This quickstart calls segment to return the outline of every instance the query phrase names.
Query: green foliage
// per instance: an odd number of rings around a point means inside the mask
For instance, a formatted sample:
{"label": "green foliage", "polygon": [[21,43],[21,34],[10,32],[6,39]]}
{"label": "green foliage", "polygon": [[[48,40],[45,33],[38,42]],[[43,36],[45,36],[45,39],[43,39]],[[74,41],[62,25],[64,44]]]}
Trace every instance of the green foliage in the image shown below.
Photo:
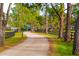
{"label": "green foliage", "polygon": [[28,19],[28,14],[29,16],[30,12],[26,7],[22,6],[22,4],[20,2],[19,4],[15,4],[15,6],[16,7],[12,8],[12,12],[11,17],[12,20],[10,20],[8,21],[11,26],[20,27],[21,29],[24,25],[25,23],[26,25],[27,20],[25,19]]}
{"label": "green foliage", "polygon": [[[45,30],[45,17],[46,3],[41,4],[43,3],[15,3],[17,4],[13,4],[15,5],[12,9],[12,13],[10,15],[10,20],[8,20],[8,24],[11,26],[16,27],[18,27],[18,30],[20,28],[24,28],[25,23],[26,24],[30,24],[32,28],[33,26],[35,29],[39,29],[43,30],[41,29]],[[48,5],[47,3],[47,13],[48,23],[50,27],[50,23],[53,27],[53,28],[57,30],[59,27],[59,19],[55,12],[49,3]],[[64,9],[64,4],[61,4],[57,3],[55,4],[54,5],[54,6],[58,12],[60,14],[63,9],[60,8],[63,7]],[[44,15],[40,15],[41,11],[43,14]]]}
{"label": "green foliage", "polygon": [[14,5],[16,6],[12,8],[12,12],[11,16],[12,20],[9,20],[8,23],[12,26],[20,28],[24,28],[25,23],[26,24],[30,24],[32,26],[38,26],[39,22],[38,24],[37,18],[39,15],[39,11],[40,13],[38,6],[39,5],[41,4],[31,4],[33,5],[29,4],[31,5],[27,4],[25,4],[19,3]]}
{"label": "green foliage", "polygon": [[53,34],[49,34],[41,33],[37,33],[44,36],[48,38],[50,45],[51,48],[49,49],[52,50],[50,54],[49,55],[53,56],[51,55],[58,56],[72,56],[73,55],[72,52],[73,46],[73,42],[72,41],[69,43],[63,41],[63,39],[58,39],[58,36]]}
{"label": "green foliage", "polygon": [[75,23],[75,18],[72,17],[70,23],[71,21],[71,25],[74,25]]}
{"label": "green foliage", "polygon": [[[15,3],[17,4],[13,4],[15,5],[12,9],[12,13],[10,15],[10,19],[8,20],[8,24],[11,26],[20,28],[24,28],[25,23],[26,24],[30,24],[32,28],[33,27],[36,29],[45,30],[45,17],[46,3]],[[50,3],[48,3],[47,6],[47,12],[48,24],[49,28],[51,24],[53,29],[54,27],[54,30],[58,30],[59,28],[59,21],[60,21],[58,16],[55,11],[52,7]],[[60,15],[62,11],[65,12],[64,9],[64,3],[56,3],[52,5],[54,6],[54,7],[58,13]],[[74,25],[75,21],[75,17],[73,16],[72,15],[71,24],[72,25]],[[77,8],[78,6],[74,8],[73,7],[73,12],[79,9]],[[42,13],[44,15],[39,15]],[[65,19],[66,17],[66,12],[65,14]],[[64,22],[65,24],[65,21]],[[64,27],[65,29],[65,26]]]}

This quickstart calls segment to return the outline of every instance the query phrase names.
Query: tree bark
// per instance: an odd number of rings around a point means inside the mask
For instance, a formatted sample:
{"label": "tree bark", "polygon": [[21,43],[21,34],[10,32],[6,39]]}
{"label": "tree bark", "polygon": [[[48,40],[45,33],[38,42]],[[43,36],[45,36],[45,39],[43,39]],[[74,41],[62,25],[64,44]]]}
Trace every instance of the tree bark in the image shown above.
{"label": "tree bark", "polygon": [[46,33],[48,33],[48,22],[47,11],[47,2],[46,5],[45,17],[46,29]]}
{"label": "tree bark", "polygon": [[3,47],[4,43],[3,29],[2,25],[3,21],[2,23],[3,15],[3,3],[0,3],[0,47]]}
{"label": "tree bark", "polygon": [[66,30],[65,41],[69,42],[70,40],[70,31],[71,27],[70,26],[71,14],[71,3],[67,3],[67,13],[66,26]]}
{"label": "tree bark", "polygon": [[53,32],[54,30],[53,23],[52,25],[53,15],[51,15],[49,16],[50,22],[50,31]]}
{"label": "tree bark", "polygon": [[60,14],[61,19],[60,20],[60,25],[59,34],[59,38],[63,38],[63,34],[64,30],[63,32],[64,28],[63,25],[64,27],[64,3],[61,3],[61,7]]}
{"label": "tree bark", "polygon": [[75,26],[75,31],[74,36],[73,49],[73,54],[79,55],[79,16],[78,14]]}
{"label": "tree bark", "polygon": [[58,37],[61,38],[63,38],[63,29],[64,21],[63,23],[64,19],[64,3],[61,3],[61,7],[60,5],[61,9],[61,12],[59,13],[60,12],[56,10],[52,3],[51,4],[51,5],[58,17],[60,22],[59,33]]}
{"label": "tree bark", "polygon": [[22,39],[23,37],[23,30],[22,32]]}
{"label": "tree bark", "polygon": [[34,25],[30,25],[32,26],[31,29],[32,32],[35,32]]}

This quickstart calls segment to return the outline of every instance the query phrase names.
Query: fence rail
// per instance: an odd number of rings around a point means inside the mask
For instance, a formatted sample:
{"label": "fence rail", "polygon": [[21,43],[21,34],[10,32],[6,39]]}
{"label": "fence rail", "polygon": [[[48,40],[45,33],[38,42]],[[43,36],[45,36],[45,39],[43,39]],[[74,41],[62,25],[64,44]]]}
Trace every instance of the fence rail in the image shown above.
{"label": "fence rail", "polygon": [[11,32],[5,32],[5,38],[7,38],[11,37],[15,35],[15,32],[13,31],[9,31]]}
{"label": "fence rail", "polygon": [[[70,38],[71,40],[74,39],[74,33],[76,32],[72,31],[74,32],[70,32]],[[65,31],[63,36],[65,40],[66,37],[65,35],[66,33]]]}

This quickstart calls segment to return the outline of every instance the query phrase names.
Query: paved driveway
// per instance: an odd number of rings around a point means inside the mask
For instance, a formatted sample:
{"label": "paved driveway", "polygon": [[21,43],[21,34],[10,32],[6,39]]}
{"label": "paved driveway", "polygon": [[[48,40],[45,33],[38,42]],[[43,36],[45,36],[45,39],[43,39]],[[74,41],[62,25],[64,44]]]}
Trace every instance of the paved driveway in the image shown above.
{"label": "paved driveway", "polygon": [[44,37],[40,35],[34,33],[28,32],[24,32],[24,33],[28,38],[23,42],[18,45],[4,51],[0,53],[0,55],[5,56],[47,56],[48,55],[48,51],[49,47],[48,40]]}

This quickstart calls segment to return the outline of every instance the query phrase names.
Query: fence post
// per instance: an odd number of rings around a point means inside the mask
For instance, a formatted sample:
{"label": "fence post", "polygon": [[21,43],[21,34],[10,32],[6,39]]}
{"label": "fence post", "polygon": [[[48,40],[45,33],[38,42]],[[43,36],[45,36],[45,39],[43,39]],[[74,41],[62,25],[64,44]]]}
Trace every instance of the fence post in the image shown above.
{"label": "fence post", "polygon": [[71,32],[71,40],[74,39],[74,32]]}

